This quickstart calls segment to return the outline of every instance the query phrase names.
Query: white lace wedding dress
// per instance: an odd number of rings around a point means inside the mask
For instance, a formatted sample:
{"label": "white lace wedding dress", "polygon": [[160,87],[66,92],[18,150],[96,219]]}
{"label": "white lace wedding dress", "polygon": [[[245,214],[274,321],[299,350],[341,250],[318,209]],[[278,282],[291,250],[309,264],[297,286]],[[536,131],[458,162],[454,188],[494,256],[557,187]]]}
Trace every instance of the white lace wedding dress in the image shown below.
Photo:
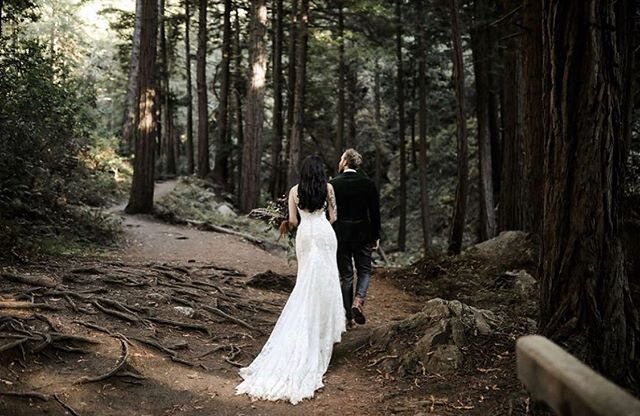
{"label": "white lace wedding dress", "polygon": [[[260,353],[249,366],[240,370],[240,374],[244,381],[236,387],[236,394],[247,394],[254,399],[273,400],[288,400],[294,405],[306,398],[313,397],[315,391],[323,386],[323,376],[327,369],[331,358],[334,343],[339,342],[342,334],[346,329],[336,258],[337,243],[334,231],[326,217],[324,208],[313,213],[298,209],[301,219],[296,238],[296,250],[298,269],[296,284],[268,340]],[[335,219],[335,204],[329,204]],[[297,188],[291,189],[297,197]],[[330,199],[334,189],[329,188]]]}

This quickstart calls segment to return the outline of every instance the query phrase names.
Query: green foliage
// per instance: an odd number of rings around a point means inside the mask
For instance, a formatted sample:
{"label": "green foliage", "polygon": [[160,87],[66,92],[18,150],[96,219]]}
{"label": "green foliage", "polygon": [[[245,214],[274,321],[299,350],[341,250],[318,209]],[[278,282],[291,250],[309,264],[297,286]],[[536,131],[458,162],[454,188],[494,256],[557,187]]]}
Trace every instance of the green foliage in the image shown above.
{"label": "green foliage", "polygon": [[0,232],[3,236],[1,244],[20,249],[28,248],[35,249],[39,240],[64,235],[83,241],[106,242],[115,238],[119,229],[113,221],[104,215],[81,207],[87,200],[87,191],[93,184],[89,167],[82,160],[91,152],[88,129],[93,125],[90,115],[93,99],[81,81],[71,76],[69,69],[57,56],[36,40],[19,40],[0,44],[0,164]]}

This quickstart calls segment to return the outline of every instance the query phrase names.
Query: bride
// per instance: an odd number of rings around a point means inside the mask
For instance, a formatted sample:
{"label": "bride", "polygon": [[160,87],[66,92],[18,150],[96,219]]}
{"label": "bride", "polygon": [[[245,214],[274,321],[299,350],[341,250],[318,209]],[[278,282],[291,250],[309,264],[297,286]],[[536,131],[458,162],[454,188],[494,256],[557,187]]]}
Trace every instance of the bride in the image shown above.
{"label": "bride", "polygon": [[315,391],[323,386],[322,378],[328,367],[334,344],[340,341],[341,335],[345,330],[345,319],[336,258],[337,240],[331,224],[338,218],[333,188],[327,181],[324,164],[320,156],[309,156],[303,162],[300,173],[300,183],[289,191],[289,221],[285,226],[294,227],[298,225],[298,211],[301,219],[296,238],[296,252],[298,267],[296,284],[269,338],[259,354],[249,366],[240,370],[240,376],[245,380],[236,387],[236,394],[248,394],[253,399],[274,400],[289,400],[293,405],[306,398],[313,397]]}

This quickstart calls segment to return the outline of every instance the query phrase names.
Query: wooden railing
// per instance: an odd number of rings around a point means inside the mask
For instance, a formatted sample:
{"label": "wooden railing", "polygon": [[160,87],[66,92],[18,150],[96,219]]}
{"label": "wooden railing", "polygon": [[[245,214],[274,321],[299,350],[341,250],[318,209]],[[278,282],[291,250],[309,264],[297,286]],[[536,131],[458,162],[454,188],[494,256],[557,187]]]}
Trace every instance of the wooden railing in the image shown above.
{"label": "wooden railing", "polygon": [[520,338],[517,343],[517,366],[519,378],[530,392],[535,399],[543,401],[559,416],[640,416],[640,401],[616,385],[594,371],[545,337],[533,335]]}

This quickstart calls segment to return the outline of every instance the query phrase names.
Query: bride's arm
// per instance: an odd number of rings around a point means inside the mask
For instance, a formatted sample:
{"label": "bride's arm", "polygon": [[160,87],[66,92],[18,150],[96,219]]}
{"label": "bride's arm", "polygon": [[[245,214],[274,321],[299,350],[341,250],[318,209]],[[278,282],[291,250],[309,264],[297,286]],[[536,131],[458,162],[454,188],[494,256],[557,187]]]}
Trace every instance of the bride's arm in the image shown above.
{"label": "bride's arm", "polygon": [[334,223],[337,219],[337,207],[334,189],[332,185],[328,183],[327,194],[327,202],[329,218],[330,223]]}
{"label": "bride's arm", "polygon": [[297,195],[297,186],[294,186],[289,193],[288,203],[289,219],[289,224],[293,227],[298,227],[297,203],[296,205]]}

